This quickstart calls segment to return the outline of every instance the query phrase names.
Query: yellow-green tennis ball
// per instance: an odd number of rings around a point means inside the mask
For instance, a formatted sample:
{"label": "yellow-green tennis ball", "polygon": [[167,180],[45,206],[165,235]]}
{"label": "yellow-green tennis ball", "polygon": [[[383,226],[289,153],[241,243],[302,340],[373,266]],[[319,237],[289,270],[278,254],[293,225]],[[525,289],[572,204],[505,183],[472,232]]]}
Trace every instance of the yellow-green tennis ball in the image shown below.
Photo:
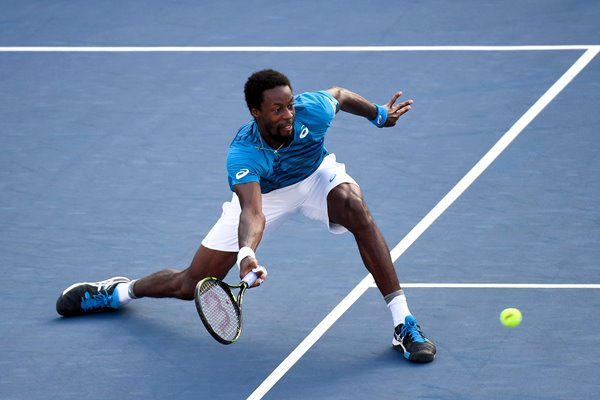
{"label": "yellow-green tennis ball", "polygon": [[517,326],[521,323],[522,319],[522,314],[520,310],[516,308],[506,308],[501,312],[500,317],[500,321],[505,327],[513,328]]}

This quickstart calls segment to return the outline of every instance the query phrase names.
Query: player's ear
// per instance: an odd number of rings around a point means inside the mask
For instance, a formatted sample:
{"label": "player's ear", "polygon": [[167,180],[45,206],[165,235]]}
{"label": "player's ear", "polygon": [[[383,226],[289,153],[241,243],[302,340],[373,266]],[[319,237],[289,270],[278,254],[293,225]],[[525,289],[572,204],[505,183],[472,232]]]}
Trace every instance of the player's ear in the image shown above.
{"label": "player's ear", "polygon": [[253,107],[252,109],[251,107],[251,113],[254,118],[255,118],[259,117],[260,113],[260,110]]}

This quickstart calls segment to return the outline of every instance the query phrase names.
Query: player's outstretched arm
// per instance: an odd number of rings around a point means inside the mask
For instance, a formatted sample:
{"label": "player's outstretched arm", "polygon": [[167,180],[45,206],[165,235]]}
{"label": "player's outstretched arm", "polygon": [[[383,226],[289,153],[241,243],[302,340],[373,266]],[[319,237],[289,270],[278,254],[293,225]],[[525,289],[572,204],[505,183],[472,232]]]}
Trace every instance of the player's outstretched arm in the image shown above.
{"label": "player's outstretched arm", "polygon": [[[265,224],[265,218],[262,209],[261,191],[259,183],[254,182],[239,184],[234,186],[234,190],[238,197],[240,202],[241,210],[238,231],[238,240],[240,249],[249,248],[253,251],[258,247],[263,235]],[[254,254],[239,259],[240,275],[241,279],[254,269],[260,277],[253,286],[259,285],[266,277],[266,270],[263,269],[255,270],[260,267],[258,261]]]}
{"label": "player's outstretched arm", "polygon": [[375,104],[369,101],[360,95],[350,90],[339,87],[333,87],[326,90],[338,100],[340,106],[340,110],[356,115],[364,117],[379,127],[391,127],[395,125],[400,117],[411,109],[413,103],[412,99],[400,102],[395,104],[402,94],[402,92],[395,92],[387,104],[379,105]]}

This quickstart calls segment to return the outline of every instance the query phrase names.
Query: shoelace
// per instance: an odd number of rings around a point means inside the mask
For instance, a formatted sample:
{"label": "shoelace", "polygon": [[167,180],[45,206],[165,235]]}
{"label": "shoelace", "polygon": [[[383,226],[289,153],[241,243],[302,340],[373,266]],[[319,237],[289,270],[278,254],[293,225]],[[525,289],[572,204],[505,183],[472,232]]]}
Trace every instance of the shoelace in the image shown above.
{"label": "shoelace", "polygon": [[113,283],[115,279],[113,278],[102,281],[96,283],[98,284],[95,285],[98,291],[99,292],[101,292],[104,288],[105,292],[107,287],[108,288],[109,285]]}
{"label": "shoelace", "polygon": [[104,292],[100,291],[97,295],[92,296],[86,291],[80,305],[83,310],[87,311],[100,308],[109,307],[112,300],[112,295],[109,295],[105,288]]}
{"label": "shoelace", "polygon": [[427,342],[427,340],[422,334],[422,333],[418,327],[418,326],[410,324],[404,324],[401,329],[400,333],[402,337],[406,337],[406,336],[410,335],[410,337],[413,342],[422,343]]}

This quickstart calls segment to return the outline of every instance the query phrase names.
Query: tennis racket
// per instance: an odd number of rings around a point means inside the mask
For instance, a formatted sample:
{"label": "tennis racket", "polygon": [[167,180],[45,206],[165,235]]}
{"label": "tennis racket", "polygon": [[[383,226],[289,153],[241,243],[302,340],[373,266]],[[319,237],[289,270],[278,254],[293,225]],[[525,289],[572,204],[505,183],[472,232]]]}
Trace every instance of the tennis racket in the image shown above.
{"label": "tennis racket", "polygon": [[[218,341],[223,344],[231,344],[238,340],[241,334],[242,326],[242,313],[241,309],[244,292],[257,280],[258,276],[255,272],[249,272],[242,280],[239,284],[228,284],[214,277],[209,277],[205,278],[198,283],[195,290],[195,302],[198,313],[204,325],[210,334]],[[236,297],[233,293],[232,289],[240,289]]]}

